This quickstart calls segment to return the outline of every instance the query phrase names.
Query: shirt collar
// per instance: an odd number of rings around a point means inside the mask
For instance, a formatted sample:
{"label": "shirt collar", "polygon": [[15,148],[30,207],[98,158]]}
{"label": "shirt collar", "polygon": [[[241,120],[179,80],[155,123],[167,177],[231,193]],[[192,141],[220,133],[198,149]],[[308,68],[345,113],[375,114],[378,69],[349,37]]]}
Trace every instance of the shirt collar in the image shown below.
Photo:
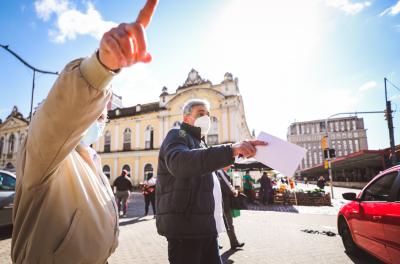
{"label": "shirt collar", "polygon": [[200,141],[201,141],[202,137],[201,136],[201,129],[198,127],[193,126],[184,122],[182,122],[180,129],[184,130],[185,131],[192,136]]}

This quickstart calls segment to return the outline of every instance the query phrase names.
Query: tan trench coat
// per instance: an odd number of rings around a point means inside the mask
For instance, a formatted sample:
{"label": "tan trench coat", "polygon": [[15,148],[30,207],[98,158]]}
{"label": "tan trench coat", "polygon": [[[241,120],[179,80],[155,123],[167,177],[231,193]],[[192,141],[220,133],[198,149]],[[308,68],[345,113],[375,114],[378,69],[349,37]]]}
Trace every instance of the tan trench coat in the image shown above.
{"label": "tan trench coat", "polygon": [[88,149],[79,144],[85,131],[101,114],[110,98],[111,94],[107,87],[114,74],[106,70],[99,62],[95,54],[89,58],[73,61],[67,65],[55,83],[44,102],[35,113],[30,124],[27,138],[19,150],[17,168],[17,183],[14,204],[11,256],[14,263],[39,263],[104,264],[117,247],[118,241],[118,213],[113,194],[107,179],[101,170],[100,161],[93,160]]}

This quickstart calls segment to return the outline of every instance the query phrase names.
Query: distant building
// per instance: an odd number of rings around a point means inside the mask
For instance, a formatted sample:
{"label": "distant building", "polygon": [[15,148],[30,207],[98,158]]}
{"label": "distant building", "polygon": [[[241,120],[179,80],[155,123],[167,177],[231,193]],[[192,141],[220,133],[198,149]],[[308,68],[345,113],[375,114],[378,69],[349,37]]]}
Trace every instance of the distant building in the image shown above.
{"label": "distant building", "polygon": [[10,113],[3,123],[0,123],[0,169],[6,169],[12,171],[16,171],[16,162],[17,152],[20,146],[25,138],[27,134],[28,126],[28,120],[19,112],[17,107],[15,105]]}
{"label": "distant building", "polygon": [[229,143],[251,138],[251,134],[246,122],[243,101],[238,85],[238,79],[233,77],[231,73],[226,73],[221,83],[213,84],[207,80],[202,78],[196,70],[192,69],[189,73],[184,84],[169,92],[167,88],[163,87],[160,96],[152,102],[139,104],[132,106],[114,109],[108,112],[109,122],[106,126],[103,137],[94,145],[94,149],[99,153],[102,159],[103,171],[112,181],[120,174],[123,169],[127,170],[131,176],[133,183],[136,185],[143,181],[148,173],[156,173],[158,165],[158,153],[163,140],[171,128],[179,128],[182,120],[182,111],[184,103],[190,99],[196,98],[205,99],[210,103],[211,111],[211,128],[206,138],[207,143],[211,145]]}
{"label": "distant building", "polygon": [[[366,129],[364,127],[364,123],[363,118],[359,118],[355,116],[350,117],[329,119],[328,124],[328,130],[331,142],[330,143],[331,148],[335,149],[337,157],[345,156],[351,153],[357,152],[360,150],[367,150],[368,148]],[[326,134],[325,120],[313,120],[315,121],[296,122],[291,124],[288,129],[287,140],[308,150],[307,153],[300,165],[300,170],[307,169],[323,163],[323,151],[321,147],[321,140]]]}
{"label": "distant building", "polygon": [[113,93],[112,97],[107,106],[107,110],[113,110],[117,108],[123,108],[122,100],[122,96],[119,96],[114,93]]}

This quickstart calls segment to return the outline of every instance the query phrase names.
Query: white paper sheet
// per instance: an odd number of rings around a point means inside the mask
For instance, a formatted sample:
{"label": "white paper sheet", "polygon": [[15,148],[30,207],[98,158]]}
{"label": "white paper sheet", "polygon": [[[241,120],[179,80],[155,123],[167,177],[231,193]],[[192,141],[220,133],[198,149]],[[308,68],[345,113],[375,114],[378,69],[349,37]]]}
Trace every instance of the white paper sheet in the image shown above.
{"label": "white paper sheet", "polygon": [[307,151],[307,150],[299,146],[283,140],[264,132],[260,132],[257,139],[267,142],[269,144],[266,146],[256,146],[257,150],[256,154],[254,158],[258,161],[266,165],[288,177],[292,177],[294,174],[301,161],[304,157]]}

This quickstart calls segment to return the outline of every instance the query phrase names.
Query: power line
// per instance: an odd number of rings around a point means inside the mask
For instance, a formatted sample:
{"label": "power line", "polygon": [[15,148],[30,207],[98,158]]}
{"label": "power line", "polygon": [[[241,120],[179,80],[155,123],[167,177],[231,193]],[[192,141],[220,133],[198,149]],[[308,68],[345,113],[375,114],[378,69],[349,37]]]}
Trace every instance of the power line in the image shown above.
{"label": "power line", "polygon": [[15,57],[22,63],[27,67],[33,71],[32,89],[31,98],[30,112],[29,117],[29,121],[31,121],[33,105],[33,101],[35,85],[35,80],[36,72],[44,74],[51,74],[56,75],[60,74],[58,72],[54,72],[42,70],[37,68],[33,66],[27,62],[20,56],[17,53],[10,49],[8,45],[1,45],[0,43],[0,47],[4,49],[10,53]]}
{"label": "power line", "polygon": [[400,88],[399,88],[388,79],[386,79],[387,81],[388,82],[395,88],[399,91],[400,91]]}

